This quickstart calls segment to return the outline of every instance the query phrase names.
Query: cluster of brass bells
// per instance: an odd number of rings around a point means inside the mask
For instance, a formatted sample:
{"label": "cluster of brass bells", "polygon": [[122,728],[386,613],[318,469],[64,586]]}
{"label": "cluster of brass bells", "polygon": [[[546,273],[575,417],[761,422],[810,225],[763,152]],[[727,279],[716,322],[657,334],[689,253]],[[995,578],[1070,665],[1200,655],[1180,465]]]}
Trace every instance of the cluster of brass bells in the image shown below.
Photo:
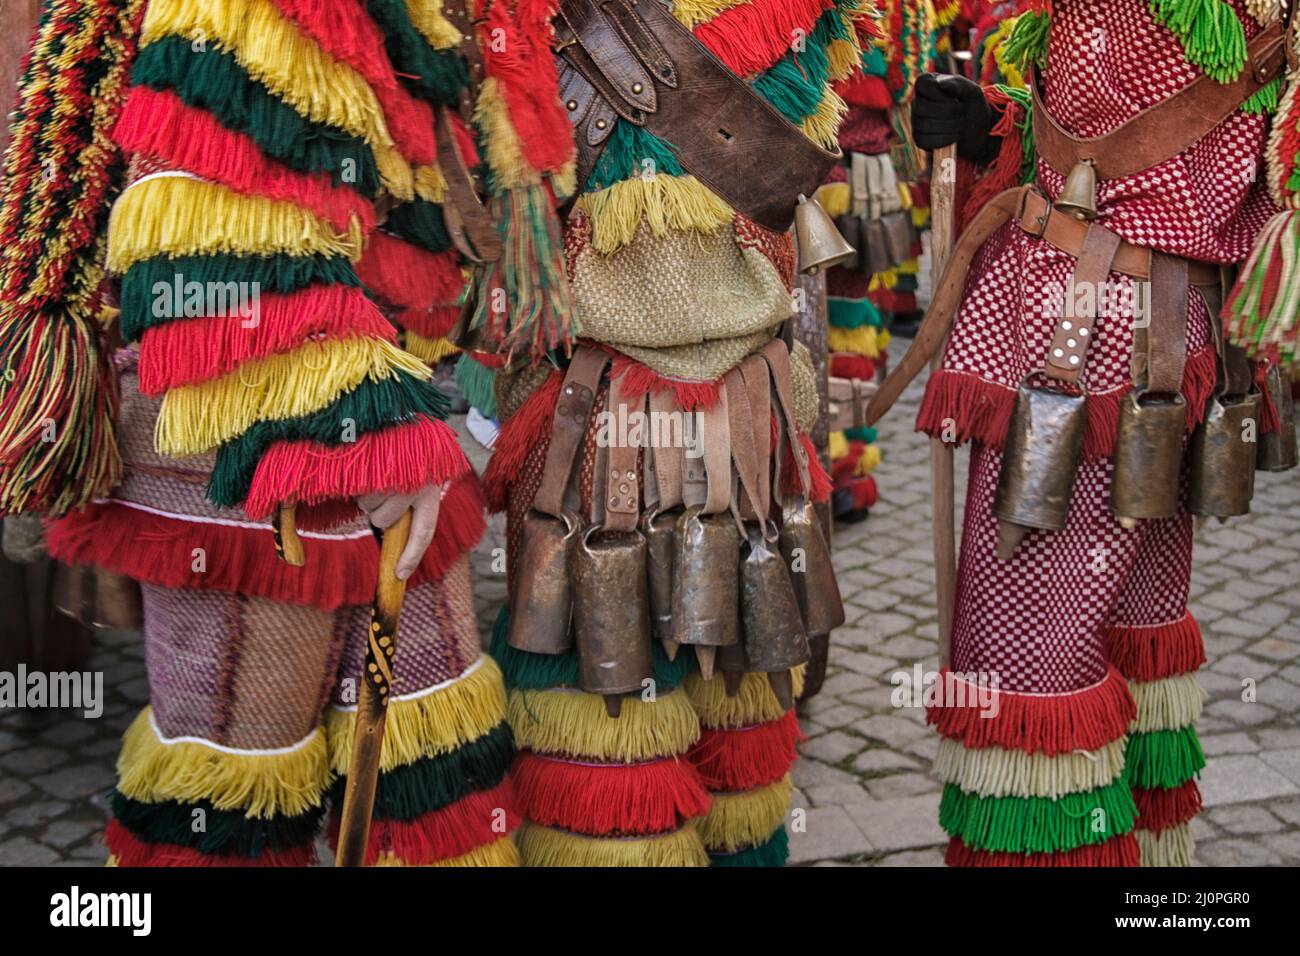
{"label": "cluster of brass bells", "polygon": [[851,260],[857,253],[841,233],[830,216],[815,198],[809,198],[801,194],[795,212],[795,223],[798,257],[798,268],[801,273],[816,276],[820,271]]}
{"label": "cluster of brass bells", "polygon": [[765,672],[782,707],[793,707],[792,669],[810,660],[808,635],[827,633],[844,622],[844,611],[824,535],[809,503],[794,499],[785,503],[781,528],[746,523],[744,541],[732,513],[704,514],[697,507],[644,516],[635,532],[603,532],[598,525],[581,530],[575,517],[555,518],[534,511],[524,521],[520,561],[516,572],[508,643],[519,650],[552,655],[578,650],[580,689],[604,697],[608,715],[619,717],[623,695],[641,691],[652,677],[651,640],[659,640],[671,660],[683,644],[694,648],[705,680],[721,669],[728,691],[734,695],[744,671]]}

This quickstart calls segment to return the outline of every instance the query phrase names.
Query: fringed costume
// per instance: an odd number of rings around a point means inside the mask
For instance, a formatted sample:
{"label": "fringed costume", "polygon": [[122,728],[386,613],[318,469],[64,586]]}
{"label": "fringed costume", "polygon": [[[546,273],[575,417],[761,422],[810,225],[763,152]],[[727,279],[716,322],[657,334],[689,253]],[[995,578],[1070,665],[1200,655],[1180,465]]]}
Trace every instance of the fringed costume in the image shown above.
{"label": "fringed costume", "polygon": [[[101,6],[122,19],[86,41],[123,45],[120,95],[94,90],[96,145],[130,166],[106,229],[106,266],[120,281],[118,375],[93,377],[108,352],[79,299],[65,294],[71,329],[88,330],[75,359],[89,370],[83,380],[27,378],[3,395],[7,422],[28,423],[36,407],[60,426],[54,448],[4,440],[4,508],[72,512],[49,527],[54,556],[129,576],[140,582],[151,703],[126,733],[106,840],[117,865],[287,866],[311,864],[326,815],[341,804],[380,550],[355,498],[443,487],[437,534],[408,585],[366,864],[379,865],[513,865],[518,818],[508,772],[514,753],[501,670],[482,651],[474,614],[468,554],[484,531],[483,493],[445,418],[447,400],[432,387],[429,364],[444,356],[464,281],[444,208],[447,188],[438,135],[475,163],[474,133],[454,110],[470,81],[461,36],[434,0],[156,0],[93,4],[48,0],[51,24]],[[7,166],[7,200],[29,213],[6,217],[6,253],[31,240],[92,255],[113,191],[108,184],[81,204],[87,224],[40,219],[31,210],[60,208],[44,199],[21,131]],[[42,363],[66,347],[66,333],[38,325],[59,318],[27,309],[6,284],[3,349],[8,363]],[[270,517],[294,505],[306,567],[279,562]],[[49,108],[36,66],[25,80],[23,109]]]}

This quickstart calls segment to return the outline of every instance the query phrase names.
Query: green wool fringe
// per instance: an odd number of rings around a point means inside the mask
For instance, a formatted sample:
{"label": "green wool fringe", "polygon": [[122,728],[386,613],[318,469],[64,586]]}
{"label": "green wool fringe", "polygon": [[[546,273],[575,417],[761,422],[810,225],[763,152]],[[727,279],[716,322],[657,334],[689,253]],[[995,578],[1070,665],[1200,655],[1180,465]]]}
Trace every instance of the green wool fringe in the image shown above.
{"label": "green wool fringe", "polygon": [[[451,805],[474,793],[491,790],[503,781],[513,760],[515,749],[513,736],[508,723],[503,721],[487,733],[451,752],[421,759],[379,774],[373,815],[375,819],[409,821]],[[347,778],[341,776],[331,787],[331,803],[341,808]]]}
{"label": "green wool fringe", "polygon": [[828,322],[834,327],[846,329],[855,329],[864,326],[880,329],[884,324],[879,309],[868,299],[858,299],[835,297],[828,297]]}
{"label": "green wool fringe", "polygon": [[380,380],[367,379],[323,409],[305,416],[287,419],[258,421],[237,438],[221,446],[217,454],[207,493],[211,502],[228,507],[238,506],[247,496],[258,462],[272,444],[283,441],[311,440],[327,447],[335,447],[355,440],[362,435],[398,426],[418,416],[445,419],[449,406],[448,399],[429,382],[399,370],[388,378]]}
{"label": "green wool fringe", "polygon": [[1041,67],[1046,63],[1050,25],[1050,16],[1045,12],[1026,12],[1017,19],[1003,47],[1003,55],[1005,59],[1015,64],[1023,71],[1028,69],[1030,65]]}
{"label": "green wool fringe", "polygon": [[878,438],[878,433],[876,428],[872,427],[863,427],[846,429],[844,433],[847,440],[852,441],[861,441],[867,444],[874,444]]}
{"label": "green wool fringe", "polygon": [[[294,816],[278,815],[268,818],[250,817],[240,810],[220,810],[207,800],[191,804],[172,801],[149,803],[134,800],[114,790],[111,797],[112,814],[127,830],[143,841],[188,848],[209,856],[234,856],[255,859],[266,853],[276,853],[300,848],[313,842],[320,828],[325,810],[324,804]],[[195,833],[196,821],[202,821],[203,829]]]}
{"label": "green wool fringe", "polygon": [[366,7],[372,19],[380,26],[385,38],[385,49],[401,81],[414,92],[437,105],[454,105],[469,83],[468,66],[457,50],[435,50],[412,23],[404,0],[367,0]]}
{"label": "green wool fringe", "polygon": [[463,354],[458,361],[454,372],[455,381],[466,401],[486,417],[496,419],[498,412],[494,385],[496,377],[496,371],[477,361],[470,354]]}
{"label": "green wool fringe", "polygon": [[120,295],[121,311],[121,332],[126,341],[137,341],[148,328],[166,324],[174,319],[169,310],[163,315],[154,315],[155,285],[162,283],[172,286],[180,275],[181,283],[246,283],[266,294],[289,294],[306,288],[316,283],[360,287],[361,283],[348,258],[319,255],[307,256],[275,255],[271,256],[237,255],[171,257],[163,255],[143,260],[132,266],[122,278]]}
{"label": "green wool fringe", "polygon": [[1241,112],[1256,115],[1271,115],[1276,112],[1282,95],[1283,81],[1281,76],[1260,89],[1243,103],[1240,107]]}
{"label": "green wool fringe", "polygon": [[133,69],[133,83],[157,90],[172,90],[188,105],[210,112],[223,126],[251,137],[263,152],[296,171],[306,173],[329,173],[335,185],[347,185],[374,199],[380,190],[380,178],[373,152],[364,141],[337,128],[307,120],[257,82],[243,68],[232,54],[212,47],[197,53],[187,38],[171,36],[150,44],[141,50]]}
{"label": "green wool fringe", "polygon": [[[509,627],[509,608],[504,603],[494,624],[489,651],[502,670],[505,684],[508,689],[543,690],[561,686],[577,687],[579,678],[579,660],[576,652],[557,655],[534,654],[511,647],[507,642]],[[652,641],[653,676],[656,686],[656,694],[664,694],[679,686],[686,677],[697,669],[697,659],[689,648],[683,648],[674,660],[669,660],[659,641]]]}
{"label": "green wool fringe", "polygon": [[789,836],[783,825],[765,842],[751,846],[734,853],[710,853],[710,864],[715,867],[744,868],[777,868],[785,866],[789,853]]}
{"label": "green wool fringe", "polygon": [[1206,760],[1194,726],[1188,726],[1174,730],[1164,730],[1147,733],[1135,733],[1130,736],[1126,750],[1126,773],[1132,786],[1140,789],[1171,788],[1182,786],[1198,774],[1206,765]]}
{"label": "green wool fringe", "polygon": [[1243,25],[1231,5],[1223,0],[1149,0],[1154,19],[1176,35],[1184,49],[1188,60],[1217,82],[1227,83],[1236,80],[1247,63],[1247,44]]}
{"label": "green wool fringe", "polygon": [[639,175],[658,175],[681,176],[684,170],[669,144],[643,128],[621,120],[616,120],[615,127],[588,180],[585,191],[594,192]]}
{"label": "green wool fringe", "polygon": [[417,199],[411,202],[400,204],[391,210],[383,226],[384,230],[405,241],[434,253],[443,252],[451,248],[452,244],[441,205],[423,200]]}
{"label": "green wool fringe", "polygon": [[1070,851],[1084,845],[1099,844],[1130,831],[1134,824],[1136,808],[1128,780],[1122,775],[1110,784],[1085,792],[1068,794],[1057,800],[1039,797],[982,797],[962,791],[955,783],[945,786],[940,808],[940,824],[950,835],[959,837],[970,847],[993,852],[1038,853]]}

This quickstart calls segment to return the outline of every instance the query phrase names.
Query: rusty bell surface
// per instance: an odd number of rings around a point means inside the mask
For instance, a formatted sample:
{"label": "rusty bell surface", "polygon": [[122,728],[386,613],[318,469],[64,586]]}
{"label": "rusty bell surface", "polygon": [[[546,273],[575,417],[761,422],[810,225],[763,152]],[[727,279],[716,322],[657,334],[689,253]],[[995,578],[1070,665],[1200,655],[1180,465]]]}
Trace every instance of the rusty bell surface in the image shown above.
{"label": "rusty bell surface", "polygon": [[740,562],[741,598],[740,602],[746,660],[750,670],[769,673],[772,687],[783,707],[793,706],[792,678],[789,671],[811,659],[810,647],[789,570],[774,541],[769,542],[758,524],[747,526],[747,546]]}
{"label": "rusty bell surface", "polygon": [[575,550],[579,535],[578,521],[570,515],[559,518],[533,511],[524,520],[519,565],[514,576],[514,590],[507,641],[512,648],[533,653],[555,655],[569,652],[573,646],[571,626],[572,606],[570,575],[570,553]]}
{"label": "rusty bell surface", "polygon": [[1111,511],[1127,529],[1135,526],[1137,521],[1172,517],[1178,510],[1187,405],[1180,394],[1160,395],[1135,388],[1121,401],[1110,503]]}
{"label": "rusty bell surface", "polygon": [[1188,494],[1188,511],[1193,514],[1223,519],[1249,513],[1253,491],[1259,427],[1260,395],[1253,394],[1237,397],[1216,395],[1209,399],[1204,419],[1194,432],[1191,442],[1191,464]]}
{"label": "rusty bell surface", "polygon": [[1293,396],[1288,378],[1277,365],[1271,365],[1266,373],[1264,386],[1272,405],[1277,410],[1280,430],[1259,436],[1257,459],[1257,470],[1278,472],[1290,470],[1300,464],[1300,457],[1298,453]]}
{"label": "rusty bell surface", "polygon": [[740,545],[739,534],[729,514],[702,515],[697,507],[684,511],[677,520],[674,533],[674,568],[672,582],[672,639],[682,644],[721,647],[739,642],[736,610],[739,603],[739,584],[736,561]]}
{"label": "rusty bell surface", "polygon": [[783,520],[779,538],[780,550],[790,570],[790,575],[807,634],[826,634],[845,623],[845,611],[826,540],[811,501],[792,495],[783,504]]}
{"label": "rusty bell surface", "polygon": [[647,580],[651,625],[654,638],[662,642],[671,642],[673,638],[673,574],[675,550],[674,546],[676,525],[682,514],[680,508],[662,514],[654,513],[648,514],[643,518],[641,527],[647,546]]}
{"label": "rusty bell surface", "polygon": [[571,553],[574,628],[580,663],[579,687],[586,692],[609,697],[642,690],[643,682],[652,676],[651,640],[646,570],[646,541],[639,532],[609,534],[596,538],[590,529]]}

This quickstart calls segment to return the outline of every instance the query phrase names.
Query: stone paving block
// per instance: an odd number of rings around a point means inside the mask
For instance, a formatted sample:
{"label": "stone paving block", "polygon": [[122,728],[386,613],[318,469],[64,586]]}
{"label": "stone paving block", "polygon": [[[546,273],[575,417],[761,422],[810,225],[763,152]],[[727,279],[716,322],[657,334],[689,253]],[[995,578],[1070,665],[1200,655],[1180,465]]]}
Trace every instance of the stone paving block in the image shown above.
{"label": "stone paving block", "polygon": [[862,785],[855,780],[851,783],[808,787],[808,797],[813,807],[856,805],[869,798]]}
{"label": "stone paving block", "polygon": [[55,850],[24,837],[17,837],[0,844],[0,866],[49,866],[59,859],[59,855]]}
{"label": "stone paving block", "polygon": [[17,752],[7,754],[5,758],[5,768],[7,772],[28,776],[45,772],[67,761],[69,755],[62,750],[48,747],[31,747]]}
{"label": "stone paving block", "polygon": [[837,764],[865,748],[866,741],[839,731],[833,731],[810,740],[801,745],[800,750],[803,755],[831,764]]}
{"label": "stone paving block", "polygon": [[905,851],[886,855],[875,861],[874,865],[884,867],[944,867],[944,852],[939,849]]}
{"label": "stone paving block", "polygon": [[1300,794],[1300,786],[1256,755],[1230,755],[1211,758],[1201,776],[1199,784],[1206,807],[1264,800]]}
{"label": "stone paving block", "polygon": [[1300,747],[1300,727],[1292,726],[1288,727],[1277,727],[1261,728],[1253,734],[1263,748],[1271,750],[1280,750]]}
{"label": "stone paving block", "polygon": [[1300,642],[1282,639],[1281,637],[1272,637],[1247,646],[1244,652],[1252,656],[1262,657],[1275,661],[1286,663],[1292,663],[1300,658]]}
{"label": "stone paving block", "polygon": [[71,766],[50,774],[35,778],[33,782],[44,791],[56,797],[67,800],[83,799],[98,791],[114,785],[115,775],[110,767],[92,763]]}
{"label": "stone paving block", "polygon": [[871,779],[866,784],[867,792],[876,800],[887,800],[911,796],[941,790],[941,784],[926,774],[913,772],[892,774]]}
{"label": "stone paving block", "polygon": [[1257,752],[1261,747],[1245,733],[1233,733],[1202,735],[1201,739],[1202,749],[1207,756],[1215,756],[1223,754],[1247,754]]}
{"label": "stone paving block", "polygon": [[881,646],[880,651],[905,662],[922,660],[935,652],[934,644],[930,641],[908,635],[892,638]]}
{"label": "stone paving block", "polygon": [[1214,701],[1205,708],[1206,713],[1242,726],[1258,726],[1269,722],[1276,718],[1276,711],[1262,702],[1249,703],[1230,697]]}
{"label": "stone paving block", "polygon": [[9,827],[18,828],[32,827],[58,816],[68,810],[72,804],[55,800],[45,799],[41,800],[26,800],[19,803],[5,811],[4,818]]}
{"label": "stone paving block", "polygon": [[1300,786],[1300,748],[1279,750],[1266,750],[1261,753],[1261,759],[1272,768],[1296,784]]}
{"label": "stone paving block", "polygon": [[1242,678],[1250,678],[1258,680],[1277,670],[1276,664],[1242,654],[1233,654],[1216,661],[1210,662],[1210,669],[1219,674],[1236,678],[1239,687]]}
{"label": "stone paving block", "polygon": [[948,838],[938,824],[939,792],[883,801],[846,808],[853,821],[875,848],[884,851],[914,849],[946,845]]}
{"label": "stone paving block", "polygon": [[1275,833],[1283,829],[1285,824],[1262,806],[1245,804],[1243,805],[1229,805],[1210,809],[1205,813],[1213,822],[1231,835],[1241,835]]}
{"label": "stone paving block", "polygon": [[853,765],[854,770],[864,775],[872,775],[899,770],[913,770],[922,768],[922,763],[914,758],[883,747],[864,751],[854,758]]}
{"label": "stone paving block", "polygon": [[800,787],[811,789],[818,786],[859,785],[858,779],[855,775],[814,759],[797,759],[792,770],[792,777],[795,784]]}
{"label": "stone paving block", "polygon": [[1284,862],[1282,856],[1268,848],[1266,844],[1256,841],[1240,838],[1214,840],[1198,845],[1196,851],[1197,861],[1206,865],[1220,867],[1261,866],[1278,866]]}
{"label": "stone paving block", "polygon": [[790,856],[788,861],[792,864],[808,863],[821,860],[838,859],[871,853],[874,849],[870,841],[842,807],[829,806],[808,808],[802,833],[796,826],[789,826]]}
{"label": "stone paving block", "polygon": [[900,711],[893,715],[876,715],[856,722],[853,726],[854,731],[866,737],[880,741],[896,749],[903,749],[909,744],[921,738],[929,736],[930,732],[925,726],[914,719],[908,719],[902,715],[908,711]]}

